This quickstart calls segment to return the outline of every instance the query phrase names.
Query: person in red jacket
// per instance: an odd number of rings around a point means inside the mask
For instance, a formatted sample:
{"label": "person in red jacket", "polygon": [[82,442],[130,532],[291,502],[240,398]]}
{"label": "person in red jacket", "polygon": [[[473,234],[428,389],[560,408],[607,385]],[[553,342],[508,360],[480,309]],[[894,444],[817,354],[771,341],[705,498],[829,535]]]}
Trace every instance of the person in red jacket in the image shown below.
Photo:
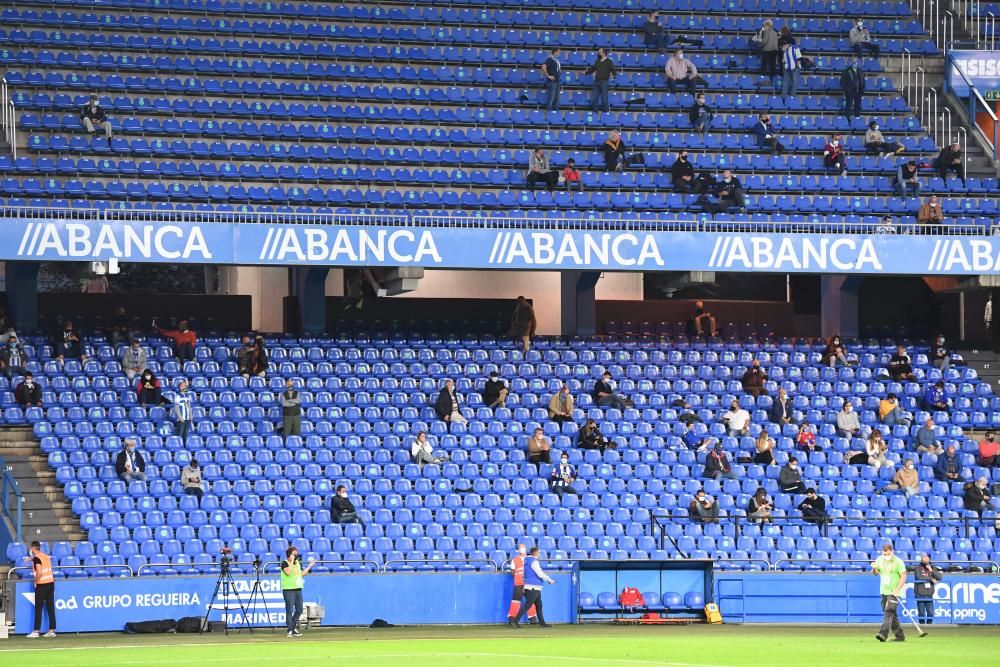
{"label": "person in red jacket", "polygon": [[[512,622],[519,614],[522,601],[524,594],[524,565],[527,549],[524,544],[518,544],[518,552],[511,560],[511,565],[513,569],[513,576],[514,582],[512,597],[509,607],[508,614],[508,622]],[[533,624],[537,622],[536,612],[534,606],[531,606],[527,612],[529,623]]]}
{"label": "person in red jacket", "polygon": [[193,361],[195,357],[194,350],[197,340],[196,333],[188,328],[188,320],[181,320],[178,324],[178,330],[165,330],[153,323],[154,327],[160,335],[171,340],[173,345],[174,355],[179,361]]}
{"label": "person in red jacket", "polygon": [[987,431],[985,438],[979,445],[979,465],[985,467],[1000,466],[1000,442],[996,441],[993,431]]}

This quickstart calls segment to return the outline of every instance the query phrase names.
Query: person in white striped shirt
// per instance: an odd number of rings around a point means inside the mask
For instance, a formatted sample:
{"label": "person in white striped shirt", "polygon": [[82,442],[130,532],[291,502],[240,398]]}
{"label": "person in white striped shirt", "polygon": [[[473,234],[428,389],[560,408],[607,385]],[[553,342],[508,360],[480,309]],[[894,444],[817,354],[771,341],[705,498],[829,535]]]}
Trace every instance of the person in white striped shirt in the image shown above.
{"label": "person in white striped shirt", "polygon": [[188,389],[188,382],[183,380],[179,383],[179,389],[174,399],[171,411],[171,415],[175,424],[175,434],[184,439],[190,431],[193,423],[193,395]]}
{"label": "person in white striped shirt", "polygon": [[781,58],[783,74],[782,78],[781,95],[783,99],[796,94],[801,81],[801,53],[798,46],[793,43],[784,43],[781,48],[782,53]]}

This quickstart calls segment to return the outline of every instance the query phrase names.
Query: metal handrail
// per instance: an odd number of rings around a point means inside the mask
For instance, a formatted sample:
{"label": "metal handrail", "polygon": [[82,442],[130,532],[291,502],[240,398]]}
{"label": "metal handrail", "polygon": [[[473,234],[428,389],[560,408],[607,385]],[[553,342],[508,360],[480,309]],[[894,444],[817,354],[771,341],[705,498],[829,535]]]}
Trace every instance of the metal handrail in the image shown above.
{"label": "metal handrail", "polygon": [[997,16],[992,12],[988,12],[985,20],[987,28],[986,32],[987,36],[986,41],[989,50],[996,50],[996,22]]}
{"label": "metal handrail", "polygon": [[[90,569],[103,569],[116,568],[128,570],[130,578],[136,576],[135,572],[128,564],[116,564],[112,565],[104,565],[100,566],[94,565],[77,565],[53,566],[53,572],[58,572],[59,570],[72,569],[79,569],[83,570]],[[25,566],[16,566],[7,571],[6,580],[8,581],[12,579],[12,575],[17,571],[33,571],[33,567]]]}
{"label": "metal handrail", "polygon": [[[946,88],[953,91],[950,82],[951,73],[955,71],[969,90],[968,106],[967,110],[969,127],[975,128],[992,149],[994,160],[1000,159],[1000,120],[989,104],[981,94],[971,80],[954,61],[952,57],[947,57],[944,81]],[[981,111],[986,113],[992,124],[992,136],[988,136],[986,132],[980,127],[977,121],[977,114]],[[950,110],[945,106],[949,120],[947,140],[949,144],[954,138],[951,133]],[[961,127],[959,132],[966,133],[965,128]]]}
{"label": "metal handrail", "polygon": [[[135,576],[141,576],[144,569],[148,569],[168,567],[187,567],[210,566],[214,566],[218,565],[218,562],[212,561],[213,562],[191,563],[180,564],[166,563],[161,564],[147,563],[139,566],[135,572]],[[161,576],[169,576],[167,575],[158,575]]]}
{"label": "metal handrail", "polygon": [[[10,522],[14,528],[14,541],[23,543],[23,510],[24,496],[17,482],[2,456],[0,456],[0,475],[3,479],[0,483],[0,514]],[[12,514],[9,502],[12,494],[16,504],[16,511]]]}
{"label": "metal handrail", "polygon": [[453,563],[457,564],[466,563],[484,563],[494,566],[494,572],[500,572],[500,567],[496,562],[490,559],[453,559],[449,558],[439,559],[401,559],[386,560],[382,566],[381,573],[387,573],[390,564],[396,563],[400,564],[417,563]]}
{"label": "metal handrail", "polygon": [[[860,563],[871,564],[872,561],[868,559],[829,559],[807,558],[782,558],[777,560],[773,563],[772,570],[777,572],[779,563]],[[979,560],[959,561],[958,560],[933,560],[934,565],[949,564],[967,565],[972,564],[987,564],[995,568],[1000,568],[1000,564],[995,561],[989,560]],[[920,561],[910,561],[911,564],[916,565]]]}
{"label": "metal handrail", "polygon": [[[374,566],[374,572],[377,573],[381,572],[380,565],[375,561],[364,559],[359,560],[319,560],[313,561],[317,564],[334,564],[338,565],[349,564],[365,564]],[[261,571],[263,572],[271,566],[280,566],[281,561],[267,561],[261,565]]]}

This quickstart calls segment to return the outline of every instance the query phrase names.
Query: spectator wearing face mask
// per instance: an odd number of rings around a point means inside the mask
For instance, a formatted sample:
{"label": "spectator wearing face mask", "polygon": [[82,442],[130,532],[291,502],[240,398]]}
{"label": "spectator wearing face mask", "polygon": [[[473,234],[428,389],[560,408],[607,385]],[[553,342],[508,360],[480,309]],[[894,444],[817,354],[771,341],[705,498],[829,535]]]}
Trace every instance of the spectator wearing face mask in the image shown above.
{"label": "spectator wearing face mask", "polygon": [[779,486],[784,493],[806,493],[806,487],[802,480],[802,475],[798,463],[798,459],[794,456],[789,458],[788,463],[782,467],[779,473]]}
{"label": "spectator wearing face mask", "polygon": [[497,371],[492,371],[489,375],[488,379],[485,383],[482,396],[483,402],[488,408],[504,407],[509,393],[506,381],[502,379]]}
{"label": "spectator wearing face mask", "polygon": [[880,47],[876,42],[872,41],[869,30],[865,27],[863,19],[859,17],[849,32],[849,38],[850,44],[856,56],[861,57],[868,52],[876,58],[880,56]]}
{"label": "spectator wearing face mask", "polygon": [[795,440],[795,445],[798,450],[808,453],[813,452],[819,452],[823,449],[816,444],[816,436],[814,431],[807,420],[803,420]]}
{"label": "spectator wearing face mask", "polygon": [[943,374],[950,368],[951,358],[950,352],[946,344],[946,338],[942,335],[938,335],[930,350],[930,359],[932,366],[941,370]]}
{"label": "spectator wearing face mask", "polygon": [[112,137],[112,127],[104,109],[100,104],[99,96],[95,94],[91,94],[88,102],[82,107],[79,115],[81,123],[88,133],[94,134],[100,129],[103,133],[110,148]]}
{"label": "spectator wearing face mask", "polygon": [[729,169],[723,171],[723,178],[716,184],[715,193],[719,199],[719,211],[724,212],[735,209],[741,212],[745,212],[746,206],[746,198],[739,179],[734,176]]}
{"label": "spectator wearing face mask", "polygon": [[7,341],[0,348],[0,372],[10,380],[16,375],[22,376],[28,373],[26,369],[29,361],[29,357],[20,343],[15,332],[11,332],[8,337]]}
{"label": "spectator wearing face mask", "polygon": [[537,464],[544,463],[550,463],[551,440],[544,436],[544,431],[540,428],[536,428],[533,432],[532,436],[528,439],[527,448],[527,459],[529,463]]}
{"label": "spectator wearing face mask", "polygon": [[937,382],[927,387],[923,397],[923,404],[925,409],[929,411],[935,410],[946,411],[950,410],[950,400],[943,381],[939,380]]}
{"label": "spectator wearing face mask", "polygon": [[773,402],[769,411],[769,420],[773,423],[782,425],[795,423],[792,412],[793,408],[792,400],[788,395],[786,389],[780,387],[777,398]]}
{"label": "spectator wearing face mask", "polygon": [[741,408],[737,400],[732,400],[729,411],[724,413],[721,420],[727,431],[727,435],[731,437],[742,437],[748,433],[751,419],[749,412],[745,409]]}
{"label": "spectator wearing face mask", "polygon": [[782,74],[781,95],[783,99],[796,95],[801,83],[801,74],[802,70],[801,59],[801,52],[798,46],[791,40],[784,43],[779,46],[781,54],[780,57],[782,65]]}
{"label": "spectator wearing face mask", "polygon": [[205,492],[205,484],[202,477],[202,472],[199,464],[197,460],[192,458],[188,465],[183,468],[181,472],[181,481],[185,494],[196,496],[200,504]]}
{"label": "spectator wearing face mask", "polygon": [[911,360],[904,345],[898,345],[896,349],[896,353],[890,357],[888,368],[888,372],[891,379],[898,382],[912,381],[916,379],[912,369]]}
{"label": "spectator wearing face mask", "polygon": [[189,329],[189,324],[187,320],[181,320],[178,324],[178,330],[166,330],[156,326],[156,322],[154,319],[153,326],[162,337],[166,338],[172,342],[174,357],[181,362],[186,361],[193,361],[195,357],[195,347],[197,343],[197,337],[195,332]]}
{"label": "spectator wearing face mask", "polygon": [[934,163],[935,169],[943,181],[947,182],[947,176],[949,171],[953,171],[961,180],[964,187],[966,180],[966,173],[964,156],[962,155],[960,143],[954,140],[950,145],[943,147]]}
{"label": "spectator wearing face mask", "polygon": [[961,473],[962,469],[961,463],[956,455],[956,451],[954,445],[949,445],[943,454],[938,456],[937,461],[934,467],[934,473],[937,480],[948,482],[964,482],[964,478]]}
{"label": "spectator wearing face mask", "polygon": [[548,404],[548,413],[551,420],[561,423],[573,421],[574,399],[567,384],[563,384],[559,391],[553,395]]}
{"label": "spectator wearing face mask", "polygon": [[301,436],[301,415],[302,413],[300,392],[295,388],[293,379],[288,378],[285,383],[285,389],[279,397],[282,414],[282,433],[285,438],[292,436]]}
{"label": "spectator wearing face mask", "polygon": [[15,387],[14,396],[16,404],[23,408],[32,407],[42,407],[42,392],[39,386],[35,382],[32,373],[25,371],[22,381]]}
{"label": "spectator wearing face mask", "polygon": [[546,98],[545,106],[548,111],[558,111],[560,106],[561,78],[561,65],[559,59],[560,48],[556,47],[551,49],[550,54],[541,66],[542,73],[545,78]]}
{"label": "spectator wearing face mask", "polygon": [[901,154],[905,151],[904,145],[898,142],[890,141],[886,140],[879,128],[878,121],[872,120],[869,124],[864,140],[867,153],[879,154],[883,157],[886,158]]}
{"label": "spectator wearing face mask", "polygon": [[357,523],[365,530],[366,526],[355,507],[348,497],[346,486],[342,485],[338,485],[335,490],[335,494],[331,502],[331,519],[334,524]]}
{"label": "spectator wearing face mask", "polygon": [[866,79],[859,59],[850,62],[840,75],[840,85],[844,95],[844,115],[848,120],[852,117],[861,118],[862,100],[866,87]]}
{"label": "spectator wearing face mask", "polygon": [[694,95],[696,79],[698,75],[697,69],[692,61],[684,57],[683,50],[678,48],[674,52],[673,56],[668,60],[665,66],[665,75],[669,91],[674,94],[677,90],[678,86],[685,86],[690,94]]}
{"label": "spectator wearing face mask", "polygon": [[599,48],[596,62],[585,71],[585,75],[594,75],[594,80],[591,98],[591,108],[594,113],[602,110],[606,113],[610,112],[609,97],[609,89],[611,80],[618,74],[613,62],[604,48]]}
{"label": "spectator wearing face mask", "polygon": [[671,167],[671,179],[674,189],[678,192],[687,194],[691,192],[694,184],[695,171],[693,166],[688,159],[688,151],[682,150]]}
{"label": "spectator wearing face mask", "polygon": [[724,450],[721,442],[716,442],[713,449],[707,455],[703,473],[703,477],[709,478],[717,480],[724,479],[739,479],[738,475],[733,468],[732,463]]}
{"label": "spectator wearing face mask", "polygon": [[915,437],[915,448],[918,453],[927,453],[940,455],[945,451],[938,440],[933,419],[928,418],[923,426],[917,430]]}
{"label": "spectator wearing face mask", "polygon": [[160,381],[150,369],[146,368],[141,373],[136,386],[136,392],[137,400],[140,405],[150,405],[155,406],[167,402],[162,395],[162,389]]}
{"label": "spectator wearing face mask", "polygon": [[823,363],[827,363],[832,369],[838,361],[843,365],[847,366],[849,363],[846,357],[846,348],[842,343],[839,335],[833,335],[830,339],[822,355],[822,359]]}
{"label": "spectator wearing face mask", "polygon": [[549,482],[550,488],[552,492],[560,496],[566,494],[575,495],[579,495],[577,491],[572,486],[576,479],[576,472],[573,466],[569,465],[569,457],[564,453],[560,458],[560,463],[552,469]]}
{"label": "spectator wearing face mask", "polygon": [[1000,467],[1000,442],[997,442],[993,431],[987,431],[983,440],[979,443],[978,454],[978,462],[980,466],[987,467]]}
{"label": "spectator wearing face mask", "polygon": [[439,418],[448,423],[449,427],[449,431],[452,424],[463,424],[467,423],[466,418],[461,414],[459,398],[455,389],[455,381],[449,378],[445,382],[434,404],[434,408]]}
{"label": "spectator wearing face mask", "polygon": [[719,517],[719,507],[714,498],[706,494],[703,489],[699,489],[692,500],[689,504],[689,516],[695,521],[701,523],[718,523]]}
{"label": "spectator wearing face mask", "polygon": [[763,395],[769,395],[764,386],[764,384],[767,379],[767,374],[765,370],[761,368],[759,360],[755,359],[752,363],[751,367],[746,370],[742,377],[742,387],[746,393],[756,398]]}
{"label": "spectator wearing face mask", "polygon": [[847,176],[846,153],[842,144],[840,134],[834,134],[824,148],[823,158],[825,167],[840,172],[841,176]]}
{"label": "spectator wearing face mask", "polygon": [[926,224],[930,225],[943,223],[944,219],[942,208],[939,204],[938,199],[936,195],[931,195],[925,201],[918,210],[917,217],[918,224]]}
{"label": "spectator wearing face mask", "polygon": [[596,381],[592,396],[593,400],[600,406],[611,407],[620,410],[625,410],[627,407],[627,400],[622,396],[615,392],[615,384],[609,371],[605,371],[602,375],[600,379]]}
{"label": "spectator wearing face mask", "polygon": [[778,140],[770,119],[769,115],[765,113],[759,115],[758,120],[754,125],[752,131],[757,137],[758,147],[769,149],[773,155],[781,155],[785,150],[783,144]]}
{"label": "spectator wearing face mask", "polygon": [[914,593],[916,601],[918,614],[918,621],[921,625],[934,623],[934,597],[936,584],[944,577],[942,571],[932,564],[928,555],[923,553],[920,564],[914,570]]}
{"label": "spectator wearing face mask", "polygon": [[86,357],[83,352],[83,346],[72,321],[68,320],[64,322],[63,327],[55,335],[53,341],[53,348],[56,359],[61,362],[67,358],[80,360],[81,363],[86,361]]}
{"label": "spectator wearing face mask", "polygon": [[980,477],[977,481],[967,483],[964,487],[964,498],[963,498],[965,509],[976,513],[981,517],[983,512],[993,509],[990,495],[988,487],[988,481],[986,477]]}
{"label": "spectator wearing face mask", "polygon": [[188,382],[182,379],[178,388],[178,392],[174,399],[171,413],[175,426],[175,434],[184,440],[191,430],[193,425],[193,394],[189,391]]}
{"label": "spectator wearing face mask", "polygon": [[141,345],[139,339],[133,339],[130,345],[126,347],[122,354],[121,363],[122,369],[128,379],[133,382],[137,375],[141,375],[148,367],[148,359],[146,351]]}
{"label": "spectator wearing face mask", "polygon": [[919,494],[919,476],[912,459],[906,459],[902,468],[898,469],[894,475],[892,483],[887,486],[885,490],[897,490],[901,491],[908,497]]}
{"label": "spectator wearing face mask", "polygon": [[906,414],[901,408],[897,396],[893,393],[889,393],[880,401],[878,412],[880,422],[890,427],[897,425],[905,426],[909,426],[909,421]]}
{"label": "spectator wearing face mask", "polygon": [[529,158],[528,170],[526,176],[526,181],[528,189],[533,189],[538,182],[543,182],[549,192],[553,191],[558,182],[558,172],[552,169],[549,162],[549,158],[541,147],[536,147]]}
{"label": "spectator wearing face mask", "polygon": [[[693,104],[688,113],[688,117],[694,131],[699,132],[703,135],[708,131],[715,116],[715,112],[713,108],[707,104],[706,97],[704,93],[699,92],[696,96]],[[684,157],[687,158],[687,152],[683,151]]]}
{"label": "spectator wearing face mask", "polygon": [[144,472],[146,465],[143,457],[137,450],[136,442],[134,438],[126,438],[123,444],[123,448],[119,453],[116,459],[115,465],[116,473],[124,482],[129,483],[133,480],[145,481],[146,477]]}
{"label": "spectator wearing face mask", "polygon": [[836,431],[838,436],[848,438],[852,438],[860,434],[860,420],[853,408],[853,404],[849,401],[845,401],[841,411],[838,414],[836,418]]}

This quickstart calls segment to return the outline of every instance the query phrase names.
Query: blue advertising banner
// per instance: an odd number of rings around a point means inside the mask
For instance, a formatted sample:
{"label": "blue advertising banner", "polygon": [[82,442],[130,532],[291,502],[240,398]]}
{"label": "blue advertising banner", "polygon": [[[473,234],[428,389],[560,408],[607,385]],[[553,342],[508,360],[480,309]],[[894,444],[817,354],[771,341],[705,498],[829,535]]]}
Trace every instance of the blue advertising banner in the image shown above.
{"label": "blue advertising banner", "polygon": [[949,58],[954,64],[953,68],[949,68],[948,75],[948,85],[958,96],[965,97],[969,95],[969,86],[955,68],[959,69],[986,99],[1000,99],[1000,51],[972,50],[954,50],[948,52]]}
{"label": "blue advertising banner", "polygon": [[[377,617],[399,624],[505,623],[512,587],[510,574],[450,573],[388,573],[384,574],[318,574],[307,577],[303,591],[305,604],[314,603],[325,607],[324,625],[368,625]],[[65,632],[121,631],[127,622],[206,615],[216,583],[215,577],[131,577],[114,579],[65,579],[56,581],[56,613],[58,630]],[[243,627],[243,612],[239,604],[246,605],[251,625],[284,627],[286,612],[277,574],[262,577],[260,593],[250,606],[253,578],[234,577],[235,586],[227,604],[221,592],[216,598],[208,618],[214,620],[226,619],[230,627]],[[572,622],[576,612],[575,573],[554,573],[556,584],[544,587],[545,620],[558,623]],[[15,633],[22,634],[32,631],[34,604],[33,583],[20,581],[15,588]],[[43,630],[48,629],[43,615]]]}
{"label": "blue advertising banner", "polygon": [[12,221],[0,225],[0,260],[93,261],[115,258],[127,262],[260,265],[417,266],[428,268],[579,269],[622,271],[707,271],[923,275],[928,273],[958,275],[1000,273],[1000,236],[922,236],[906,234],[804,234],[613,230],[609,231],[504,229],[499,228],[265,224],[62,221]]}

